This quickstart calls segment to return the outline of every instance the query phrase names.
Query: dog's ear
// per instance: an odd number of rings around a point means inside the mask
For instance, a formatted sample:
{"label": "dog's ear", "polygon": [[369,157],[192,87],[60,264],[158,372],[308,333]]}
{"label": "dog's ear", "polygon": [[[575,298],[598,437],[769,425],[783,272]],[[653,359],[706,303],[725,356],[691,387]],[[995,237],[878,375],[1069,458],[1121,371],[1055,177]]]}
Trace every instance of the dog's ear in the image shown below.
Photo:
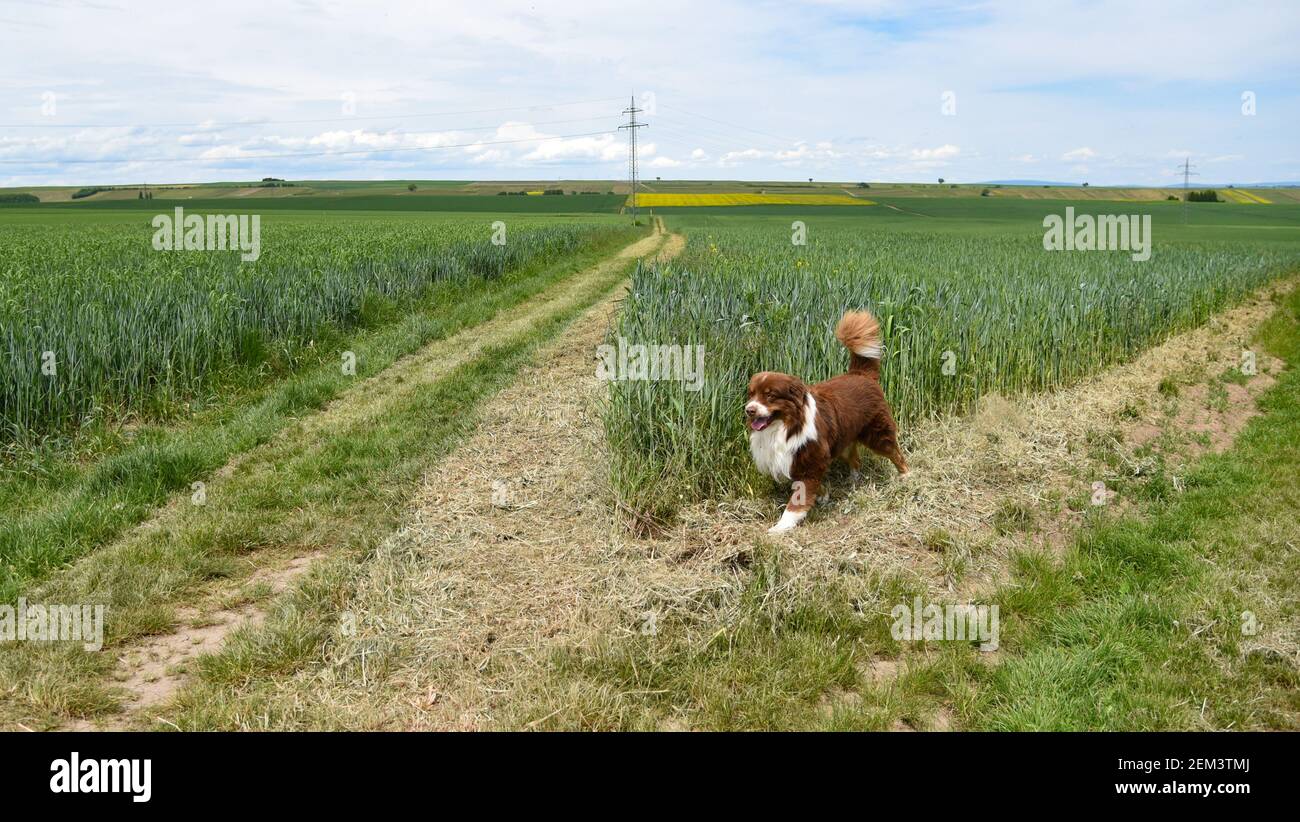
{"label": "dog's ear", "polygon": [[797,407],[801,407],[806,403],[807,393],[807,388],[801,380],[792,376],[787,376],[782,385],[780,391],[780,396]]}

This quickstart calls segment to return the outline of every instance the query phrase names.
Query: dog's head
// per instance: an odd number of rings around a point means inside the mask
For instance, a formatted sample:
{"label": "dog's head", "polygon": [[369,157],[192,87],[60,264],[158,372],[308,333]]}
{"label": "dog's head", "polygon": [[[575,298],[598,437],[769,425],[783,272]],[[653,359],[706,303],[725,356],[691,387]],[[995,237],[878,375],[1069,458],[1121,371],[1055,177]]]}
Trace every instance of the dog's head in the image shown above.
{"label": "dog's head", "polygon": [[748,390],[748,400],[745,406],[745,412],[751,432],[762,431],[776,421],[785,421],[788,430],[797,430],[802,427],[807,390],[803,382],[796,377],[778,372],[760,372],[751,378]]}

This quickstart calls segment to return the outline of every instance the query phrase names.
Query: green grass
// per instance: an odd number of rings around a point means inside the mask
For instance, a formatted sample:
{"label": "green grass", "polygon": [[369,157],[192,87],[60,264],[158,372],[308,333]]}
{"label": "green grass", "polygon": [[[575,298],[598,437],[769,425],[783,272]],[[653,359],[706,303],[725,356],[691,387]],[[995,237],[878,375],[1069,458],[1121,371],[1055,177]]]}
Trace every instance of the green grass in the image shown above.
{"label": "green grass", "polygon": [[[981,654],[970,642],[900,643],[891,638],[889,609],[914,595],[903,578],[858,580],[845,575],[813,588],[785,583],[780,554],[760,543],[747,589],[734,605],[660,622],[657,635],[613,638],[555,653],[546,679],[513,700],[506,725],[554,728],[859,729],[952,727],[991,730],[1085,730],[1299,729],[1300,677],[1295,666],[1300,612],[1300,471],[1300,291],[1292,293],[1260,330],[1255,344],[1293,364],[1261,398],[1261,415],[1251,421],[1228,453],[1203,457],[1184,477],[1185,492],[1174,493],[1160,473],[1125,488],[1135,505],[1110,519],[1094,511],[1061,558],[1028,548],[1014,554],[1010,577],[990,598],[1000,608],[1001,642],[997,655]],[[1007,507],[998,517],[1011,533],[1023,527],[1032,513]],[[936,532],[926,542],[946,552],[954,540]],[[897,675],[879,680],[871,671],[897,661]],[[1242,631],[1247,611],[1258,623],[1254,635]]]}
{"label": "green grass", "polygon": [[[988,683],[970,719],[972,727],[1012,729],[1300,728],[1300,677],[1294,665],[1300,604],[1300,526],[1295,515],[1300,501],[1300,370],[1292,365],[1261,401],[1262,416],[1252,421],[1228,453],[1205,457],[1185,479],[1185,494],[1161,496],[1141,515],[1087,529],[1061,565],[1027,553],[1019,557],[1016,579],[998,595],[1020,624],[1010,654]],[[1264,349],[1293,364],[1300,362],[1300,292],[1293,293],[1261,329],[1257,341]],[[1242,631],[1247,611],[1259,623],[1255,635]]]}
{"label": "green grass", "polygon": [[[588,249],[556,260],[539,260],[499,278],[448,281],[429,291],[400,314],[369,328],[358,328],[327,337],[287,373],[221,374],[203,405],[191,402],[179,416],[124,428],[110,422],[86,427],[70,440],[47,441],[37,448],[13,450],[0,477],[0,505],[8,514],[0,524],[0,601],[11,601],[28,586],[66,563],[95,550],[150,514],[157,506],[238,455],[269,440],[295,418],[318,409],[356,381],[384,370],[401,356],[481,322],[540,293],[624,244],[633,235],[623,231],[608,233]],[[344,375],[336,358],[341,349],[355,352],[358,364],[356,376]]]}

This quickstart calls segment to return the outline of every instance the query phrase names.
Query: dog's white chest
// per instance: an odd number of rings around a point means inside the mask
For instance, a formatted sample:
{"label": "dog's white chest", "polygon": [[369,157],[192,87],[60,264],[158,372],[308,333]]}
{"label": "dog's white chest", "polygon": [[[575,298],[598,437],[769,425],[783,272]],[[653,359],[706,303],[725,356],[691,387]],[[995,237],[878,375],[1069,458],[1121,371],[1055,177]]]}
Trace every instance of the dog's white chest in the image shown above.
{"label": "dog's white chest", "polygon": [[799,446],[786,437],[786,426],[781,420],[764,429],[750,434],[750,450],[758,471],[769,475],[779,482],[791,479],[790,473],[793,457]]}

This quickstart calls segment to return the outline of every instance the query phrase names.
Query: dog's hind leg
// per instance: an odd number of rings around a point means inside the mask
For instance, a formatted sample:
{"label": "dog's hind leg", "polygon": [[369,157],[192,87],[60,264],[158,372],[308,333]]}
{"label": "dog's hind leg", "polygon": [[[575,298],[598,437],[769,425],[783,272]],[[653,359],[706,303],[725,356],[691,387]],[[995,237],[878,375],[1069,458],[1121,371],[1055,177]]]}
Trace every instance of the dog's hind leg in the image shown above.
{"label": "dog's hind leg", "polygon": [[890,431],[881,433],[866,433],[863,443],[872,451],[890,460],[896,467],[901,475],[907,474],[909,470],[894,433]]}
{"label": "dog's hind leg", "polygon": [[860,467],[861,461],[860,453],[858,449],[859,445],[858,441],[853,441],[847,446],[842,455],[850,469],[850,476],[851,482],[855,485],[860,481],[861,477]]}
{"label": "dog's hind leg", "polygon": [[821,484],[818,479],[796,479],[793,484],[791,497],[780,519],[773,527],[769,529],[769,533],[778,533],[790,530],[802,522],[814,504]]}

